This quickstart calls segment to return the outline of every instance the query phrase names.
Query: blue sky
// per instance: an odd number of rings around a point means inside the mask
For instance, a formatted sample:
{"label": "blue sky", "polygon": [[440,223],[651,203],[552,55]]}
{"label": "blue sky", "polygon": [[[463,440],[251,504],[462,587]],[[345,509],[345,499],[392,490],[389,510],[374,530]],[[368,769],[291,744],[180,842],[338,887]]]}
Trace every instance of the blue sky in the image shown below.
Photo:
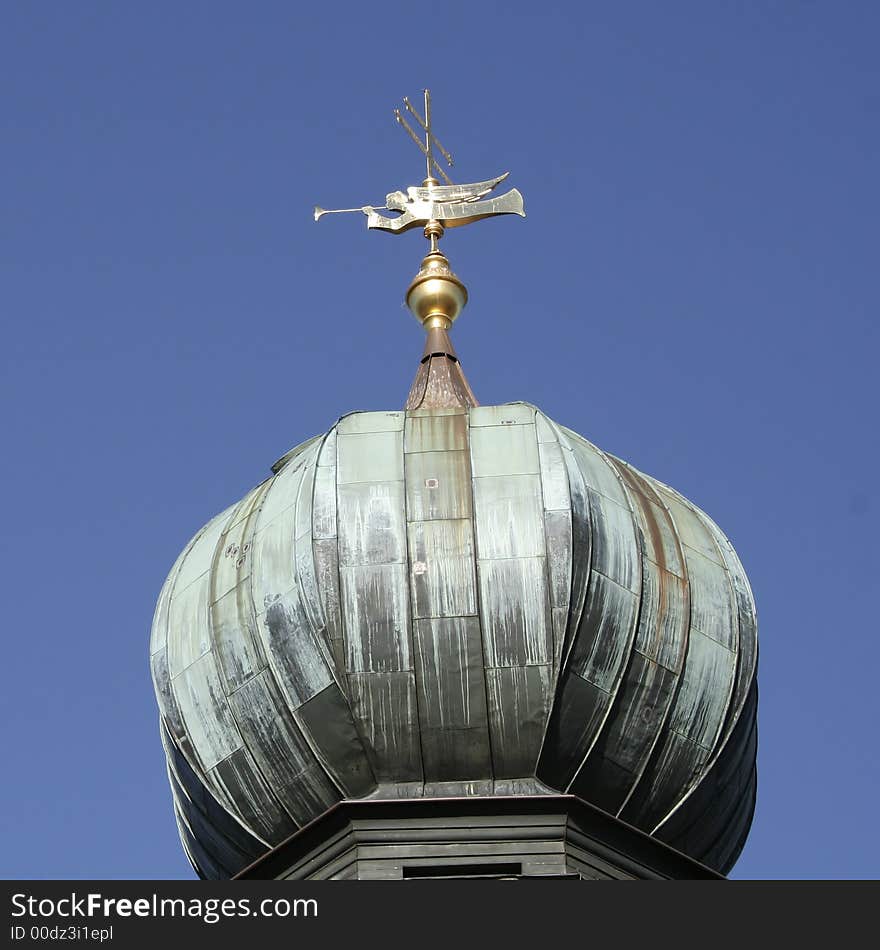
{"label": "blue sky", "polygon": [[491,221],[447,235],[443,246],[471,294],[453,337],[470,381],[482,404],[524,400],[687,495],[720,523],[745,563],[758,603],[760,644],[759,795],[752,835],[732,876],[744,878],[877,877],[878,568],[877,425],[880,5],[860,2],[704,2],[525,4],[374,4],[81,3],[6,3],[0,33],[0,314],[0,401],[4,676],[0,877],[191,878],[173,822],[148,668],[148,637],[155,597],[178,551],[195,530],[265,477],[277,456],[350,410],[401,408],[424,341],[401,299],[424,250],[420,237],[367,233],[359,215],[312,221],[311,208],[371,204],[423,176],[419,154],[394,123],[391,108],[430,85],[437,133],[456,158],[455,180],[479,180],[509,170],[529,217]]}

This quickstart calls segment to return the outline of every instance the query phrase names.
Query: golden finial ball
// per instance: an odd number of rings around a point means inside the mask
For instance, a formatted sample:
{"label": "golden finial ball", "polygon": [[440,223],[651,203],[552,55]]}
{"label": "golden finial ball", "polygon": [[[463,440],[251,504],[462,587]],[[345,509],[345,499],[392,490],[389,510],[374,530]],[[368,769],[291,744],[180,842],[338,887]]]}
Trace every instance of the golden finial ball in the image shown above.
{"label": "golden finial ball", "polygon": [[448,329],[458,316],[468,301],[467,289],[451,270],[447,258],[440,251],[432,251],[424,259],[418,273],[412,282],[406,294],[406,304],[426,330],[433,328]]}

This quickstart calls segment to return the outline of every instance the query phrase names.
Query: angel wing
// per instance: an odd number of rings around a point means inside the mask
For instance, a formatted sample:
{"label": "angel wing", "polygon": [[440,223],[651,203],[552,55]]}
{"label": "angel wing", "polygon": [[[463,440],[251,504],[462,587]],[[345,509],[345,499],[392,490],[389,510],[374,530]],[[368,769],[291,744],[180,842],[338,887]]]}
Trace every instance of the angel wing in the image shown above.
{"label": "angel wing", "polygon": [[495,188],[510,175],[508,171],[500,176],[483,182],[426,187],[408,186],[407,191],[409,202],[431,202],[436,203],[477,201]]}

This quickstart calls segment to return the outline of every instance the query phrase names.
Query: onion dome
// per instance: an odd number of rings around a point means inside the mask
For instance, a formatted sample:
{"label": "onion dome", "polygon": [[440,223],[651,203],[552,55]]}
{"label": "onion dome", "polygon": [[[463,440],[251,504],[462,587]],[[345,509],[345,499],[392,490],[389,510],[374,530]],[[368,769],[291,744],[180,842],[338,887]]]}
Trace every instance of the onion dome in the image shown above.
{"label": "onion dome", "polygon": [[205,877],[228,877],[342,799],[572,793],[722,872],[731,866],[746,839],[755,797],[756,628],[754,602],[743,570],[728,540],[708,517],[676,492],[599,449],[525,403],[506,405],[355,413],[281,458],[271,477],[204,527],[186,547],[161,592],[152,632],[152,664],[181,838],[196,869]]}
{"label": "onion dome", "polygon": [[151,661],[177,821],[186,853],[203,878],[231,877],[343,801],[473,799],[570,795],[720,873],[729,870],[745,842],[756,798],[756,609],[745,573],[730,543],[710,518],[672,489],[607,453],[526,403],[479,406],[448,336],[468,298],[437,244],[445,229],[498,215],[525,215],[518,190],[483,200],[507,175],[460,186],[435,181],[428,92],[424,119],[405,101],[424,130],[428,177],[421,186],[389,194],[384,208],[402,212],[392,218],[367,205],[368,227],[396,233],[423,226],[431,247],[405,297],[428,336],[404,410],[353,413],[276,461],[270,477],[200,530],[181,554],[161,591],[152,628]]}

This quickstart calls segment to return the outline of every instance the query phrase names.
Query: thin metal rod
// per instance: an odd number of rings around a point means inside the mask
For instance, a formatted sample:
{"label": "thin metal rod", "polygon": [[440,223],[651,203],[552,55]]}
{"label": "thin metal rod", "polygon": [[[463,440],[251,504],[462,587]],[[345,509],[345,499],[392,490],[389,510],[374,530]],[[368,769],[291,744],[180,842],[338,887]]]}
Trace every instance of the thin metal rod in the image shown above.
{"label": "thin metal rod", "polygon": [[[429,153],[424,144],[403,116],[401,115],[400,110],[395,109],[394,114],[397,121],[405,130],[420,150],[426,157],[446,183],[450,185],[454,184],[443,169]],[[428,165],[429,171],[428,178],[432,177],[430,169],[431,165]]]}
{"label": "thin metal rod", "polygon": [[429,132],[433,144],[444,157],[451,168],[455,165],[451,155],[440,142],[434,134],[433,130],[429,130],[425,121],[409,101],[408,97],[404,97],[403,101],[405,106],[425,132]]}
{"label": "thin metal rod", "polygon": [[394,114],[397,121],[402,126],[418,147],[425,155],[426,153],[425,148],[419,137],[401,114],[399,109],[395,109]]}
{"label": "thin metal rod", "polygon": [[430,91],[426,88],[424,92],[425,126],[426,171],[426,178],[432,178],[432,164],[435,164],[433,157],[432,150],[430,99]]}

